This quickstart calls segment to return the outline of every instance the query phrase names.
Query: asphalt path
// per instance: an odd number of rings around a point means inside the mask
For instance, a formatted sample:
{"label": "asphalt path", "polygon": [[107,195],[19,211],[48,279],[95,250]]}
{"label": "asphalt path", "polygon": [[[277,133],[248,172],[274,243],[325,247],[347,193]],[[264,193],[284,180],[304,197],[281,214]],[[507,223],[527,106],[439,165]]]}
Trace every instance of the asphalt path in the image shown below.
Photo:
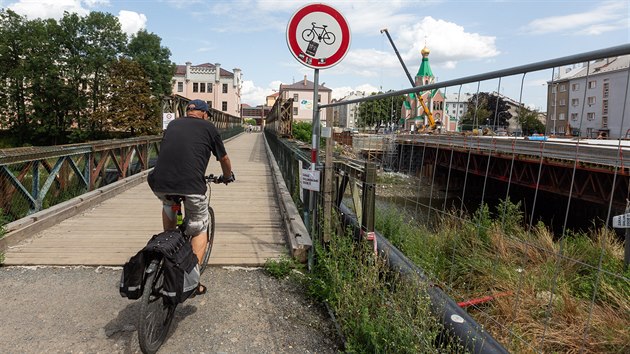
{"label": "asphalt path", "polygon": [[[0,317],[0,353],[139,353],[136,325],[140,302],[120,297],[118,290],[121,268],[86,267],[0,267],[0,298],[2,302]],[[339,351],[333,324],[322,307],[304,295],[304,290],[297,281],[290,279],[278,280],[265,274],[263,270],[254,268],[227,268],[211,267],[202,276],[202,283],[209,287],[207,294],[189,300],[177,308],[175,318],[166,342],[159,353],[334,353]]]}

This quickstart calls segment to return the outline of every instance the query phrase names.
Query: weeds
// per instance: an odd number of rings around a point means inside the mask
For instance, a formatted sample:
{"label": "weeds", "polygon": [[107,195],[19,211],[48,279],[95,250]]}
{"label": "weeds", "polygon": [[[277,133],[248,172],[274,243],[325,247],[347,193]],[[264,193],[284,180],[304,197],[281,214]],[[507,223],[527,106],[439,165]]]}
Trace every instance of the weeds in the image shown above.
{"label": "weeds", "polygon": [[[383,259],[375,257],[371,245],[363,242],[357,243],[348,235],[334,236],[326,248],[316,247],[317,262],[311,275],[309,292],[318,299],[327,302],[333,310],[346,340],[346,351],[366,353],[423,353],[438,352],[434,343],[443,328],[429,312],[429,301],[426,291],[426,284],[420,284],[410,279],[405,279],[389,271]],[[453,344],[447,348],[456,348]]]}
{"label": "weeds", "polygon": [[407,223],[400,212],[392,208],[377,211],[377,228],[402,251],[437,282],[450,289],[449,294],[457,301],[506,292],[513,294],[498,298],[470,311],[473,316],[478,313],[477,320],[486,326],[495,338],[506,345],[510,351],[577,352],[625,352],[629,349],[630,297],[630,271],[623,271],[623,251],[621,243],[611,229],[594,229],[587,233],[567,233],[562,240],[555,240],[550,230],[540,223],[529,230],[523,225],[523,215],[519,204],[513,204],[509,200],[501,203],[493,215],[485,205],[469,218],[445,216],[434,232],[424,226]]}
{"label": "weeds", "polygon": [[278,279],[287,277],[295,269],[299,269],[303,266],[291,258],[285,256],[278,259],[267,259],[264,265],[264,269],[266,273],[273,277]]}

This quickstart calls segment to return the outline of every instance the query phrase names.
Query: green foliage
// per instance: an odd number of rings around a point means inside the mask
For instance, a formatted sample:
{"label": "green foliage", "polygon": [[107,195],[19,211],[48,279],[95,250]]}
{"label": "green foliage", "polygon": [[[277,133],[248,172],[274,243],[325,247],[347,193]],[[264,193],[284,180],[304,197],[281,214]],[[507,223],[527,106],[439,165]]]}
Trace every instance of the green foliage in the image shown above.
{"label": "green foliage", "polygon": [[170,50],[166,47],[161,46],[161,38],[153,33],[149,33],[145,30],[142,30],[131,37],[126,49],[126,53],[131,59],[139,64],[150,84],[152,95],[158,99],[165,95],[170,95],[172,91],[171,82],[173,76],[175,72],[176,66],[170,59],[171,54]]}
{"label": "green foliage", "polygon": [[254,126],[256,125],[256,120],[252,118],[248,118],[244,119],[244,124],[248,124]]}
{"label": "green foliage", "polygon": [[[630,295],[629,270],[623,270],[623,247],[613,230],[604,229],[592,230],[588,233],[568,233],[558,241],[541,222],[529,231],[525,224],[520,204],[507,200],[501,202],[493,215],[485,204],[469,218],[456,212],[443,216],[440,225],[433,230],[409,222],[409,218],[395,208],[377,208],[375,227],[437,283],[445,284],[458,298],[469,299],[518,289],[518,293],[484,304],[484,312],[493,318],[516,318],[515,322],[510,322],[516,333],[523,333],[524,340],[534,340],[527,332],[536,333],[544,329],[551,314],[557,332],[554,340],[544,351],[569,351],[574,343],[574,329],[587,327],[586,319],[592,318],[589,330],[589,341],[585,346],[592,352],[619,352],[630,339],[630,334],[625,329],[630,319],[627,302]],[[502,328],[489,325],[488,330],[501,342]],[[519,351],[518,344],[509,350]],[[512,307],[516,300],[519,308]]]}
{"label": "green foliage", "polygon": [[348,235],[334,236],[327,248],[316,247],[317,261],[309,283],[311,294],[330,305],[334,312],[346,340],[346,352],[382,353],[424,353],[437,352],[434,341],[441,328],[429,311],[429,301],[426,291],[426,284],[420,284],[410,279],[404,279],[395,274],[389,273],[383,260],[375,257],[371,245],[365,242],[355,243]]}
{"label": "green foliage", "polygon": [[[122,129],[135,133],[149,133],[157,131],[159,102],[164,94],[170,93],[171,81],[175,66],[169,59],[170,51],[160,45],[160,38],[145,31],[139,32],[128,41],[117,18],[110,13],[92,12],[85,16],[67,13],[59,20],[27,19],[10,10],[0,10],[0,123],[10,129],[14,147],[26,144],[51,145],[103,138],[119,128],[111,118],[123,108],[110,106],[113,101],[129,102],[121,97],[120,83],[128,79],[134,94],[141,87],[134,84],[141,82],[149,87],[148,94],[154,101],[150,103],[142,97],[137,100],[146,114],[137,114],[134,119],[119,118],[126,122]],[[125,55],[141,67],[141,72],[130,70],[121,70],[119,58]],[[135,75],[131,77],[111,77],[112,74]],[[120,91],[112,92],[111,87],[118,87]],[[120,81],[118,85],[113,84],[116,79]]]}
{"label": "green foliage", "polygon": [[479,92],[471,97],[468,102],[468,109],[466,113],[462,118],[461,124],[469,124],[476,128],[483,125],[507,127],[507,121],[513,116],[508,111],[509,108],[506,101],[500,96],[486,92]]}
{"label": "green foliage", "polygon": [[285,256],[278,259],[267,259],[264,265],[264,269],[266,273],[275,278],[284,278],[291,274],[295,270],[302,268],[301,265],[291,258]]}
{"label": "green foliage", "polygon": [[526,108],[519,108],[517,117],[522,130],[524,135],[530,135],[536,133],[540,134],[545,132],[545,126],[538,118],[540,114],[537,110],[530,110]]}
{"label": "green foliage", "polygon": [[150,81],[138,62],[122,58],[113,64],[107,82],[107,88],[110,94],[106,99],[104,107],[95,113],[95,117],[100,117],[99,125],[103,126],[110,130],[116,129],[130,132],[131,136],[156,134],[160,127],[159,106],[160,100],[151,94]]}
{"label": "green foliage", "polygon": [[[396,123],[400,120],[403,102],[406,96],[402,95],[393,97],[376,100],[372,100],[363,102],[358,106],[357,123],[360,127],[376,126],[376,130],[382,125],[392,122]],[[372,93],[371,95],[383,94],[382,92]]]}
{"label": "green foliage", "polygon": [[312,124],[309,122],[293,122],[292,129],[293,137],[297,140],[308,143],[312,141]]}

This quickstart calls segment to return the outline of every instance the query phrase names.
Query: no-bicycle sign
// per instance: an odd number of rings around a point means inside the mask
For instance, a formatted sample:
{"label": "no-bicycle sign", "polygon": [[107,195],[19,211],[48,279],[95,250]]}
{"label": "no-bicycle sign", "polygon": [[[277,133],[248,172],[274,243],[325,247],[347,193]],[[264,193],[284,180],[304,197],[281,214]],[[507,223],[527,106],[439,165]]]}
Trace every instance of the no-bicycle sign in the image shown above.
{"label": "no-bicycle sign", "polygon": [[286,33],[288,46],[290,51],[296,59],[304,65],[314,69],[323,69],[332,67],[341,61],[347,53],[351,39],[349,27],[344,17],[335,9],[327,5],[318,3],[306,5],[298,10],[289,20]]}

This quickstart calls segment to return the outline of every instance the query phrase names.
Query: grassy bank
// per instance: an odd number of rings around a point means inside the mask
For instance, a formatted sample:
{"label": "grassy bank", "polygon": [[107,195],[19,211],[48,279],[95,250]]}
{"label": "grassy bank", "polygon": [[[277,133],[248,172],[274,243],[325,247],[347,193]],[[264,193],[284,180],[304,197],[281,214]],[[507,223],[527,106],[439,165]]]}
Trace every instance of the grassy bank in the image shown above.
{"label": "grassy bank", "polygon": [[508,202],[499,207],[501,211],[492,216],[487,207],[482,208],[469,218],[443,216],[439,229],[431,230],[412,222],[394,207],[377,211],[377,229],[386,236],[405,254],[443,286],[455,301],[463,301],[498,294],[505,295],[468,310],[474,317],[488,328],[492,335],[512,352],[528,352],[534,350],[545,352],[604,352],[621,353],[630,351],[630,302],[629,271],[623,272],[623,247],[613,231],[606,229],[593,230],[587,233],[568,233],[559,240],[541,223],[528,232],[523,226],[523,215],[519,206]]}
{"label": "grassy bank", "polygon": [[375,257],[371,244],[367,242],[355,243],[350,236],[334,236],[327,249],[317,248],[316,266],[310,275],[309,288],[312,295],[330,306],[338,322],[344,337],[347,352],[368,353],[428,353],[464,351],[452,343],[442,343],[441,349],[436,349],[436,341],[443,328],[430,313],[425,285],[413,283],[389,272],[383,260]]}

